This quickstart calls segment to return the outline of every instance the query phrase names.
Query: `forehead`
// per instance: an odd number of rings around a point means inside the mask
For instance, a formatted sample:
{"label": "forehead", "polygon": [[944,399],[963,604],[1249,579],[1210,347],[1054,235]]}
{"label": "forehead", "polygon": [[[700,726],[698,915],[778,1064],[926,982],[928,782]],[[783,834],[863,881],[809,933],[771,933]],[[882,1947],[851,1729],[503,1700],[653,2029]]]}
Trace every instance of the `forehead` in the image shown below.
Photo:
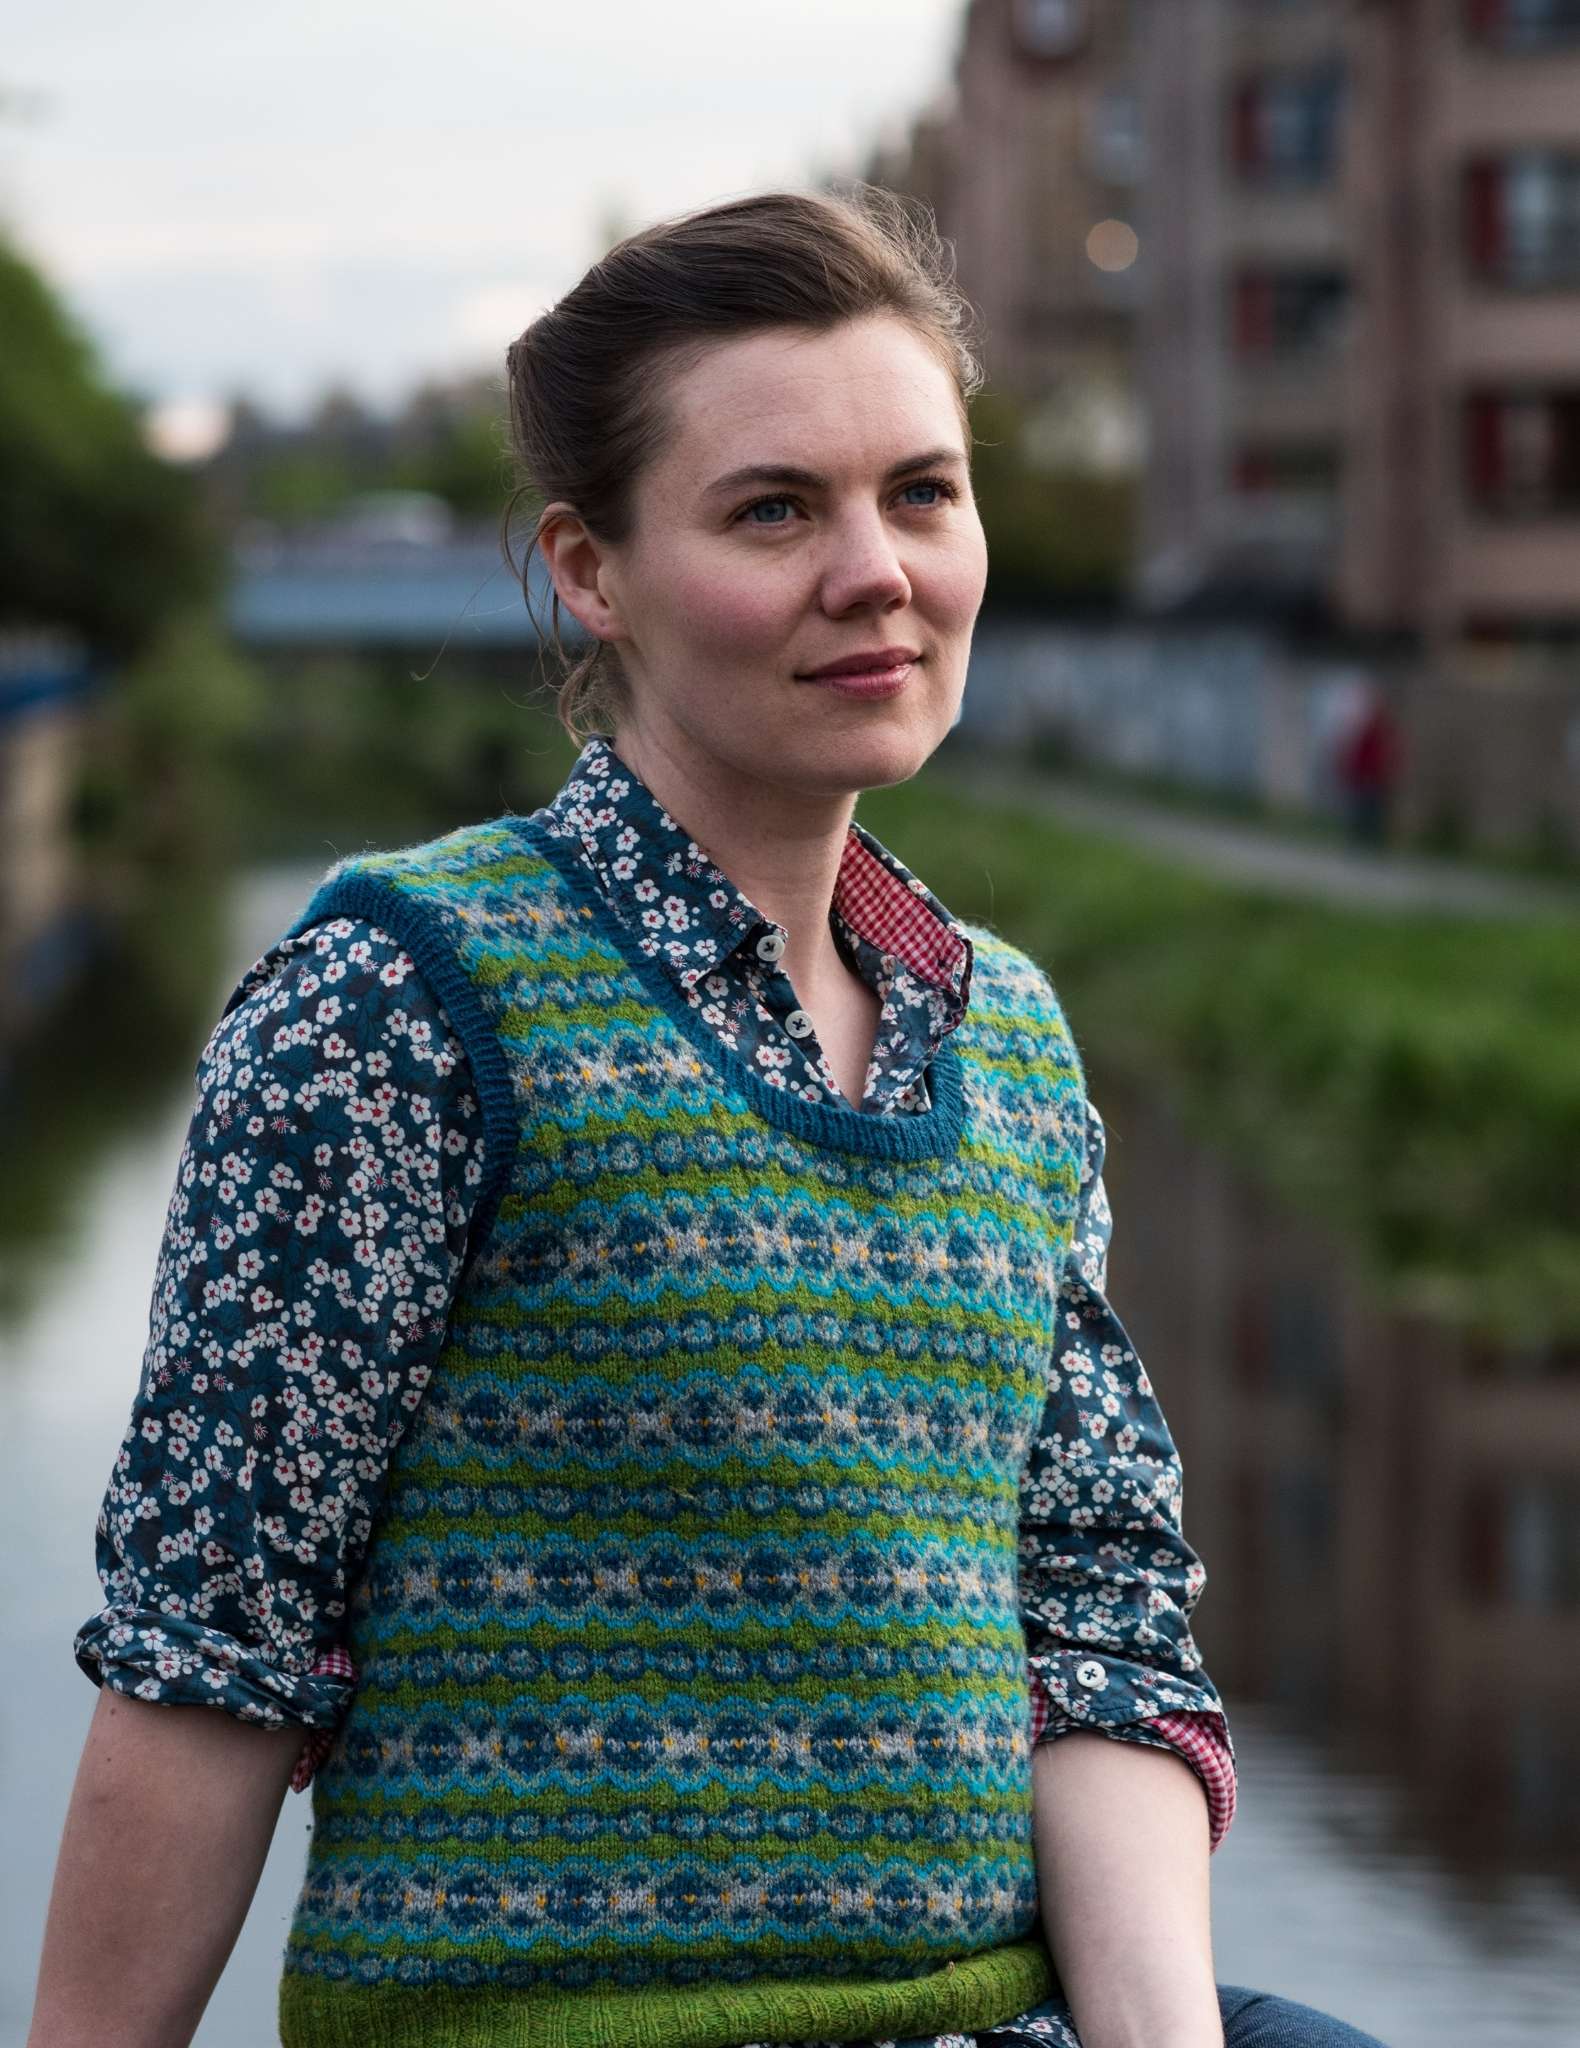
{"label": "forehead", "polygon": [[664,394],[669,431],[655,468],[672,487],[703,487],[717,475],[751,463],[801,464],[834,474],[887,465],[920,449],[948,446],[967,452],[957,386],[937,353],[903,322],[886,315],[849,322],[823,333],[790,328],[774,329],[714,344],[700,358],[668,379]]}

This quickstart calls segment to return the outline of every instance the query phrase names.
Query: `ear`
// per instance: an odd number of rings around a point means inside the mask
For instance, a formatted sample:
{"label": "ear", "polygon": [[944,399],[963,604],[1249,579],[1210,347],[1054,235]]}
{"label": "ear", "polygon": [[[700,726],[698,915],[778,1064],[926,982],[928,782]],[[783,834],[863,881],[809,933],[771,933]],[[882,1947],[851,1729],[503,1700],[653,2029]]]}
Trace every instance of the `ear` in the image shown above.
{"label": "ear", "polygon": [[603,571],[608,560],[603,546],[569,505],[556,501],[545,508],[538,525],[537,542],[560,602],[594,638],[608,642],[621,636],[622,626],[618,611],[605,592]]}

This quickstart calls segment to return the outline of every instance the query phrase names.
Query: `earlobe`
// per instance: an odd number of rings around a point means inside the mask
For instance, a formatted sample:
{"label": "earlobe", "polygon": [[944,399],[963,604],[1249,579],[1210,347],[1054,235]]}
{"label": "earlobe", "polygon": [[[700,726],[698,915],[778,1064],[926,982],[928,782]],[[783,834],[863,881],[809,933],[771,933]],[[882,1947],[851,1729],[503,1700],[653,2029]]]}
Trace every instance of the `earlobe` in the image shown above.
{"label": "earlobe", "polygon": [[605,641],[620,637],[619,616],[604,594],[600,574],[603,563],[603,548],[571,507],[556,504],[546,507],[538,526],[538,546],[561,604],[592,637]]}

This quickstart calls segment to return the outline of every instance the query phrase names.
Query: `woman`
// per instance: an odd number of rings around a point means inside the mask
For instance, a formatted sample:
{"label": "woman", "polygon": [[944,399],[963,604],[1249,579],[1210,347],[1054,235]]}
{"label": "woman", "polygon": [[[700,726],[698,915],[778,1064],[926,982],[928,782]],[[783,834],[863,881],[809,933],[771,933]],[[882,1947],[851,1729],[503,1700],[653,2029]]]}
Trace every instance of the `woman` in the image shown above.
{"label": "woman", "polygon": [[1233,1804],[1228,1732],[1188,1631],[1203,1575],[1178,1526],[1178,1462],[1145,1376],[1104,1296],[1103,1132],[1056,994],[1037,965],[986,927],[965,924],[850,816],[858,792],[914,776],[956,718],[987,561],[970,487],[967,403],[979,375],[938,245],[893,202],[769,194],[666,223],[623,242],[509,350],[512,421],[555,594],[595,643],[560,702],[582,756],[551,805],[336,867],[288,934],[243,979],[210,1041],[162,1251],[146,1370],[99,1524],[106,1605],[77,1636],[77,1660],[103,1687],[61,1851],[32,2042],[187,2040],[244,1914],[286,1785],[316,1770],[313,1839],[280,1987],[284,2043],[543,2043],[1084,2042],[1088,2048],[1362,2040],[1322,2014],[1213,1984],[1206,1860]]}

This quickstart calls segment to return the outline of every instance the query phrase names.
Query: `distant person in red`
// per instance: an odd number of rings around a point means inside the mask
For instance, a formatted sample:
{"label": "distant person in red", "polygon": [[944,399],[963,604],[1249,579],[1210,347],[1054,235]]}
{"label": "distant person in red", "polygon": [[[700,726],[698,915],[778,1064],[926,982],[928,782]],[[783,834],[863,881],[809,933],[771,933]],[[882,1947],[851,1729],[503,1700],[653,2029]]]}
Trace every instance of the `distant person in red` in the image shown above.
{"label": "distant person in red", "polygon": [[1351,837],[1359,843],[1380,847],[1387,841],[1389,809],[1400,771],[1402,749],[1399,725],[1383,695],[1373,686],[1368,686],[1359,713],[1340,738],[1335,760],[1336,779],[1343,797]]}

